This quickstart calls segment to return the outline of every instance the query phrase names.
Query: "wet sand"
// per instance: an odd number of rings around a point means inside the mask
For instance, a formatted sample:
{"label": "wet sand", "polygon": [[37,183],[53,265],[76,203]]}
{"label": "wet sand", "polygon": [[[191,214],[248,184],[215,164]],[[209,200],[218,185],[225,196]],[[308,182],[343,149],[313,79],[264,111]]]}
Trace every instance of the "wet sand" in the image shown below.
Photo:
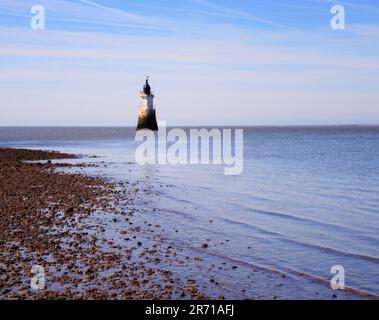
{"label": "wet sand", "polygon": [[[133,195],[138,191],[137,186],[122,182],[117,184],[98,178],[78,174],[61,172],[60,168],[73,166],[80,167],[89,166],[84,164],[69,165],[55,160],[77,158],[77,156],[55,152],[37,151],[17,149],[0,149],[0,299],[204,299],[195,281],[190,279],[184,280],[173,275],[171,271],[162,269],[160,261],[175,258],[175,253],[170,247],[163,250],[153,243],[145,244],[139,236],[140,228],[133,226]],[[121,245],[105,234],[107,230],[96,222],[101,216],[115,223],[121,220],[129,225],[129,229],[116,230],[129,245]],[[31,269],[35,264],[44,267],[46,284],[43,290],[31,290]],[[148,225],[152,234],[160,225]]]}

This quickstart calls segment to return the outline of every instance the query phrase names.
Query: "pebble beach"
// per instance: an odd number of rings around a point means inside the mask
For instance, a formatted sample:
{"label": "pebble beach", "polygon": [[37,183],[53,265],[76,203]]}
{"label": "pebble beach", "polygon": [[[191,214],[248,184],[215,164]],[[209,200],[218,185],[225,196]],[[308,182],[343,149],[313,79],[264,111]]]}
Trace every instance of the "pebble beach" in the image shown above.
{"label": "pebble beach", "polygon": [[[0,152],[0,174],[1,178],[0,199],[0,298],[5,299],[163,299],[182,298],[201,299],[205,297],[200,293],[194,280],[183,281],[173,276],[171,271],[160,268],[160,260],[175,257],[171,248],[159,247],[155,244],[148,246],[140,240],[138,235],[142,229],[133,225],[133,210],[124,210],[132,205],[137,186],[120,183],[116,185],[99,178],[85,176],[80,174],[62,173],[58,169],[72,165],[59,163],[59,159],[76,158],[76,155],[54,152],[33,150],[2,148]],[[118,245],[106,234],[106,230],[95,223],[97,214],[116,225],[121,220],[129,225],[129,230],[121,229],[117,232],[130,244],[126,247]],[[46,283],[44,290],[33,290],[30,285],[32,276],[31,270],[34,265],[42,266],[45,271]],[[149,225],[150,233],[154,234],[159,225]],[[86,164],[75,164],[78,168]]]}

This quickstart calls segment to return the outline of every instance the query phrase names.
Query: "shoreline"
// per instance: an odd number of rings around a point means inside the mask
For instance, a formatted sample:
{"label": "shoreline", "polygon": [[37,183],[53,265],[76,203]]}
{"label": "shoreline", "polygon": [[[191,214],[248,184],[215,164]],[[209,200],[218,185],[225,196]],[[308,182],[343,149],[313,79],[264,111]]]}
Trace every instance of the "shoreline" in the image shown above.
{"label": "shoreline", "polygon": [[[0,174],[2,181],[0,192],[1,205],[0,242],[0,299],[7,299],[201,299],[206,298],[199,292],[196,282],[190,279],[185,282],[159,266],[161,260],[168,256],[176,256],[172,249],[164,252],[155,245],[145,245],[139,235],[140,227],[133,226],[134,211],[131,205],[136,187],[123,183],[114,184],[103,179],[74,173],[63,173],[55,170],[64,167],[84,167],[88,164],[78,164],[74,165],[50,162],[56,160],[79,158],[76,155],[45,151],[4,148],[0,148]],[[112,236],[107,236],[107,229],[96,223],[100,217],[109,220],[116,229],[118,222],[122,220],[130,226],[128,231],[123,228],[116,231],[130,244],[126,247],[112,241]],[[31,289],[30,282],[34,275],[31,271],[34,265],[43,266],[45,274],[45,288],[41,290]]]}
{"label": "shoreline", "polygon": [[[326,291],[328,284],[303,274],[295,281],[296,274],[287,271],[272,270],[255,262],[246,265],[244,261],[217,254],[217,243],[209,239],[192,238],[184,240],[174,225],[167,222],[160,212],[161,208],[155,201],[156,192],[143,182],[128,175],[126,179],[102,178],[98,175],[100,169],[109,165],[104,162],[93,162],[76,155],[57,152],[6,148],[0,148],[0,175],[3,182],[0,191],[1,213],[0,234],[0,299],[112,299],[116,300],[131,299],[236,299],[336,299],[366,299],[377,298],[370,295],[363,295],[348,288],[343,292]],[[45,268],[46,286],[45,290],[31,290],[30,283],[34,264]],[[297,285],[305,288],[304,292],[298,292]],[[221,244],[230,240],[224,238]],[[150,202],[154,206],[145,206]],[[92,168],[96,173],[91,175]]]}

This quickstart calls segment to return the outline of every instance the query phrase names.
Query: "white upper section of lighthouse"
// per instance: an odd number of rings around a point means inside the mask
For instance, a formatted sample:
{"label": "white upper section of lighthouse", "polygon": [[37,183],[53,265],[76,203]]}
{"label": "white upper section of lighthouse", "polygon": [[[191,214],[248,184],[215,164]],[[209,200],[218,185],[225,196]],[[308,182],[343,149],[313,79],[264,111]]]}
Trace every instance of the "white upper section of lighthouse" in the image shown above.
{"label": "white upper section of lighthouse", "polygon": [[142,91],[140,91],[140,104],[139,108],[145,110],[150,110],[154,109],[154,105],[153,103],[154,95],[152,91],[151,93],[151,89],[147,79]]}
{"label": "white upper section of lighthouse", "polygon": [[140,94],[140,109],[154,109],[154,106],[153,101],[154,95],[149,95],[149,96],[145,94],[141,91]]}

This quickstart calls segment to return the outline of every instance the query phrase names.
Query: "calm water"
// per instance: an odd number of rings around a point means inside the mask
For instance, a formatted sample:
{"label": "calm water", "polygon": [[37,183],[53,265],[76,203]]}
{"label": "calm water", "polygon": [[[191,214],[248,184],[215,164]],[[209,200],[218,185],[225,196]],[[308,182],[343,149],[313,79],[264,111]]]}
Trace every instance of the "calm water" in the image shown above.
{"label": "calm water", "polygon": [[[0,146],[26,147],[100,156],[100,158],[85,158],[91,162],[104,162],[100,168],[89,168],[90,173],[107,177],[132,181],[142,181],[150,193],[139,200],[149,219],[160,223],[168,241],[184,248],[183,254],[192,255],[200,251],[203,258],[184,271],[203,282],[204,290],[212,290],[207,286],[206,275],[217,272],[230,292],[229,297],[240,298],[249,297],[250,292],[263,298],[270,297],[270,292],[265,287],[271,278],[274,283],[280,272],[285,274],[287,280],[281,288],[277,288],[278,297],[297,298],[330,297],[333,293],[328,283],[332,276],[330,270],[333,265],[341,265],[345,267],[346,286],[379,296],[379,127],[258,127],[244,128],[244,172],[238,176],[223,176],[223,166],[167,165],[139,166],[134,161],[134,151],[137,144],[134,140],[135,131],[130,128],[0,128]],[[253,270],[265,270],[260,281],[253,283],[243,277]],[[226,263],[238,264],[239,271],[234,273],[223,269],[215,270],[214,264]],[[210,245],[205,254],[198,246],[206,241]]]}

